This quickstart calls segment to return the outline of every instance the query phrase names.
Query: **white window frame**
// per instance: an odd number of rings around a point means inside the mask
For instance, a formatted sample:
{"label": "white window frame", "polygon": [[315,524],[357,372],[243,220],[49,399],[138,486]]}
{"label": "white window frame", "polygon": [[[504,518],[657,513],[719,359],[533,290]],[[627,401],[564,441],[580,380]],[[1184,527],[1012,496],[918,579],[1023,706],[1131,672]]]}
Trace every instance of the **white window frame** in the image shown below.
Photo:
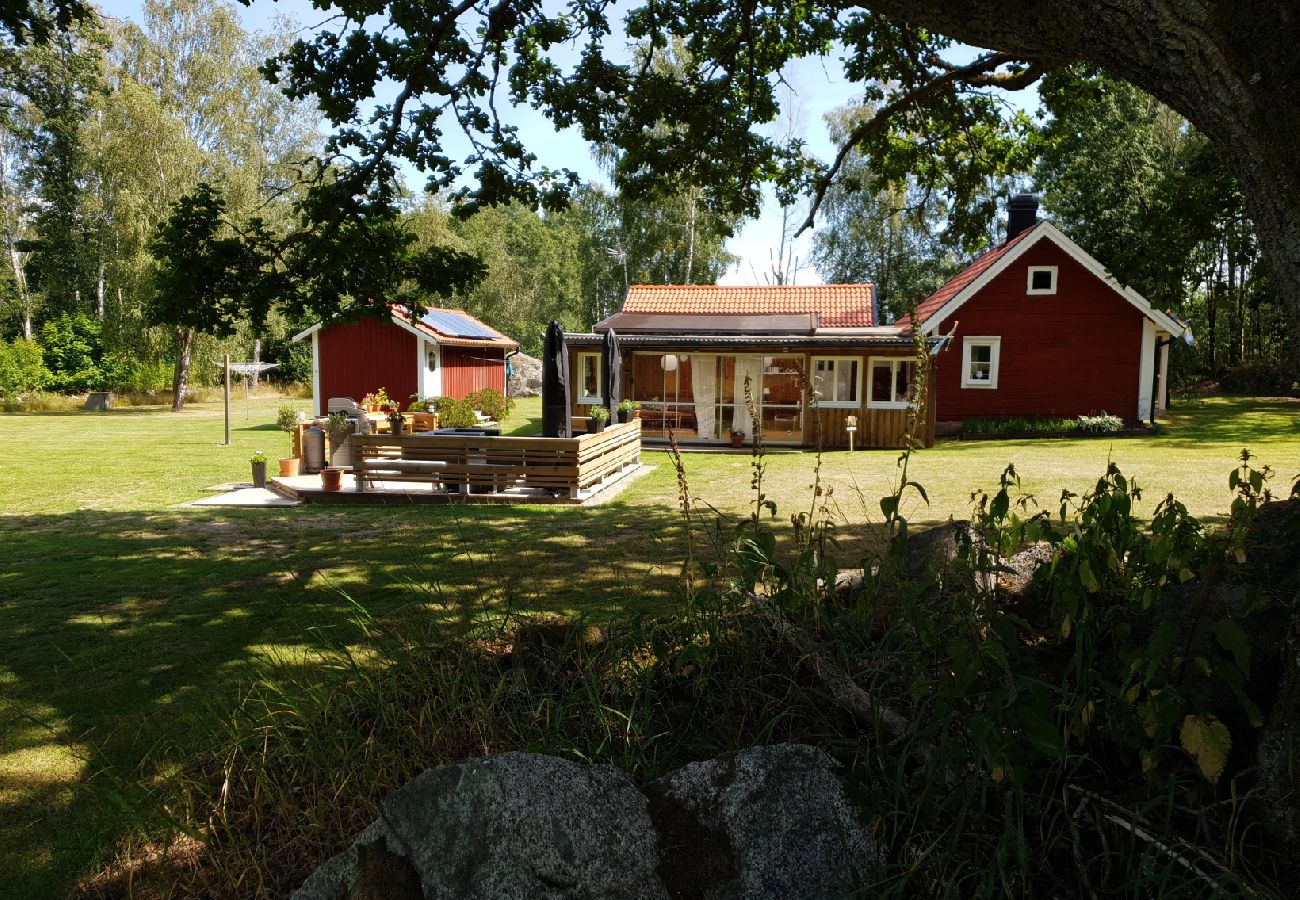
{"label": "white window frame", "polygon": [[[1000,363],[1000,336],[967,336],[963,338],[961,388],[966,389],[984,389],[995,390],[998,386]],[[987,381],[970,378],[971,368],[971,349],[977,346],[990,347],[990,362],[989,377]]]}
{"label": "white window frame", "polygon": [[[603,354],[598,352],[580,352],[575,354],[576,358],[576,373],[578,384],[578,397],[576,401],[577,405],[590,406],[602,405],[604,401],[603,397],[599,393],[602,382]],[[598,392],[596,396],[587,395],[583,392],[585,388],[584,367],[584,360],[589,357],[595,359],[596,380]]]}
{"label": "white window frame", "polygon": [[[1027,295],[1053,295],[1057,293],[1058,271],[1058,266],[1029,266],[1027,270]],[[1051,275],[1051,283],[1049,287],[1044,289],[1035,289],[1033,285],[1035,273],[1046,272]]]}
{"label": "white window frame", "polygon": [[889,363],[891,372],[890,381],[892,396],[897,384],[897,366],[901,364],[916,364],[916,359],[912,357],[894,356],[890,357],[869,357],[867,365],[867,391],[866,406],[870,409],[907,409],[912,407],[915,401],[899,400],[875,400],[874,395],[874,370],[877,363]]}
{"label": "white window frame", "polygon": [[846,356],[814,356],[811,361],[813,376],[817,379],[817,364],[823,362],[830,362],[834,364],[834,370],[829,374],[831,391],[833,392],[838,383],[838,367],[840,363],[857,363],[856,383],[854,392],[858,400],[849,400],[823,396],[824,392],[822,386],[815,383],[813,404],[819,408],[828,409],[834,408],[857,409],[861,407],[863,370],[862,357]]}

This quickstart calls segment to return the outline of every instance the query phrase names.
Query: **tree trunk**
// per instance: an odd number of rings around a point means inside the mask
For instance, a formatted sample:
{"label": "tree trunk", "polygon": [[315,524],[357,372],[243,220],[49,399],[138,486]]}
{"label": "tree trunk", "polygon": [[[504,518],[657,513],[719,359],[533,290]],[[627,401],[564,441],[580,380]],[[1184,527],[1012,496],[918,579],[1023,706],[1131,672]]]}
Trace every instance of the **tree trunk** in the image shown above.
{"label": "tree trunk", "polygon": [[1300,16],[1293,5],[1261,0],[1207,0],[1172,4],[1161,0],[1111,0],[1103,5],[1065,0],[864,0],[862,6],[977,46],[1013,53],[1050,66],[1079,61],[1093,63],[1141,88],[1182,115],[1209,139],[1228,171],[1238,179],[1272,279],[1289,311],[1289,363],[1300,366],[1300,166],[1296,166],[1296,148],[1300,135],[1300,103],[1295,103],[1295,86],[1300,83]]}
{"label": "tree trunk", "polygon": [[692,284],[692,276],[697,214],[697,192],[693,186],[690,190],[690,200],[689,217],[687,225],[687,235],[688,239],[686,257],[684,284],[688,285]]}
{"label": "tree trunk", "polygon": [[261,343],[260,338],[254,340],[252,356],[253,369],[250,376],[252,389],[256,389],[259,385],[260,381],[260,363]]}
{"label": "tree trunk", "polygon": [[178,351],[174,371],[172,412],[179,412],[183,410],[190,380],[190,370],[195,331],[191,328],[178,328]]}
{"label": "tree trunk", "polygon": [[105,316],[105,296],[106,292],[105,277],[105,271],[106,265],[102,245],[101,247],[97,265],[96,284],[96,316],[102,321]]}
{"label": "tree trunk", "polygon": [[1238,289],[1237,264],[1230,231],[1227,246],[1227,295],[1229,303],[1229,315],[1228,332],[1229,336],[1228,357],[1228,364],[1233,367],[1241,364],[1241,356],[1240,352],[1242,329],[1240,293]]}

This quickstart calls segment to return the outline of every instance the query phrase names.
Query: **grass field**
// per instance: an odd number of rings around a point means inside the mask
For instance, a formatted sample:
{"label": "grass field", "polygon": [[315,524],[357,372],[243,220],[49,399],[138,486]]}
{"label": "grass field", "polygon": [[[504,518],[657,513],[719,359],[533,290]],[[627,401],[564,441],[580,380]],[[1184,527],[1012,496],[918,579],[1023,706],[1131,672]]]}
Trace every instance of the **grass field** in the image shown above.
{"label": "grass field", "polygon": [[[134,803],[211,735],[208,725],[234,704],[266,659],[288,658],[311,666],[313,647],[364,642],[358,606],[386,621],[427,620],[448,625],[516,611],[550,611],[612,617],[655,611],[671,603],[684,548],[676,475],[666,453],[645,454],[654,471],[601,507],[315,507],[247,511],[177,508],[213,484],[247,478],[247,457],[256,448],[276,458],[288,441],[271,423],[280,400],[237,401],[233,446],[223,447],[219,404],[199,404],[180,415],[149,407],[105,413],[49,413],[0,417],[0,897],[60,897],[152,809]],[[1243,446],[1279,471],[1278,489],[1300,470],[1300,402],[1207,398],[1177,405],[1163,433],[1142,438],[942,443],[914,458],[911,473],[929,492],[929,507],[913,502],[906,513],[916,526],[967,514],[971,490],[991,488],[1010,461],[1047,508],[1055,509],[1061,488],[1083,491],[1114,461],[1143,486],[1148,510],[1171,490],[1196,514],[1212,520],[1227,511],[1227,474]],[[846,535],[862,534],[895,475],[895,451],[827,454],[821,470]],[[692,494],[727,514],[743,514],[751,499],[749,455],[687,454],[685,461]],[[764,488],[780,507],[778,522],[808,507],[814,455],[768,456]],[[541,404],[522,402],[508,430],[535,429]]]}

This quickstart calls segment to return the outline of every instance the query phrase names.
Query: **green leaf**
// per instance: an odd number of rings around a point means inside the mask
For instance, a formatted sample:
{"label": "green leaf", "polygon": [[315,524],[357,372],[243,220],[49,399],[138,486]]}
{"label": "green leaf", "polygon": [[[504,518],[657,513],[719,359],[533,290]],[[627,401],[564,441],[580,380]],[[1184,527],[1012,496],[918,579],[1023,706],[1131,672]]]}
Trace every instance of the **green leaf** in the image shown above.
{"label": "green leaf", "polygon": [[898,498],[894,496],[881,497],[880,506],[882,513],[887,517],[891,517],[896,514],[898,507]]}
{"label": "green leaf", "polygon": [[1033,706],[1024,706],[1018,711],[1025,738],[1031,747],[1047,758],[1058,758],[1063,750],[1063,740],[1054,723],[1039,709]]}
{"label": "green leaf", "polygon": [[1099,591],[1099,585],[1093,573],[1089,563],[1086,559],[1080,561],[1078,571],[1080,581],[1090,593]]}
{"label": "green leaf", "polygon": [[1243,674],[1248,673],[1250,669],[1251,649],[1249,639],[1239,625],[1230,619],[1226,618],[1220,620],[1215,624],[1214,632],[1216,639],[1221,646],[1231,654],[1237,666]]}
{"label": "green leaf", "polygon": [[1215,783],[1223,773],[1231,746],[1231,736],[1226,726],[1213,715],[1189,715],[1184,719],[1180,734],[1180,740],[1183,747],[1196,761],[1203,776],[1211,783]]}

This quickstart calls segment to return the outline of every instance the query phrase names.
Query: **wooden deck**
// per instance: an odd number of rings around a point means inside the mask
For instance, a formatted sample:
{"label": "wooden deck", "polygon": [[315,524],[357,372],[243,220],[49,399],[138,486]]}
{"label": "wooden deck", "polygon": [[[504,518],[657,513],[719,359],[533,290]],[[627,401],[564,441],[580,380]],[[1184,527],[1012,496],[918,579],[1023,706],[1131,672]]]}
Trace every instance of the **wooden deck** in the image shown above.
{"label": "wooden deck", "polygon": [[317,475],[273,479],[272,486],[287,496],[312,502],[429,503],[555,503],[580,504],[608,495],[641,469],[640,423],[635,421],[571,438],[507,437],[425,434],[352,436],[348,441],[354,465],[339,492],[325,492]]}

